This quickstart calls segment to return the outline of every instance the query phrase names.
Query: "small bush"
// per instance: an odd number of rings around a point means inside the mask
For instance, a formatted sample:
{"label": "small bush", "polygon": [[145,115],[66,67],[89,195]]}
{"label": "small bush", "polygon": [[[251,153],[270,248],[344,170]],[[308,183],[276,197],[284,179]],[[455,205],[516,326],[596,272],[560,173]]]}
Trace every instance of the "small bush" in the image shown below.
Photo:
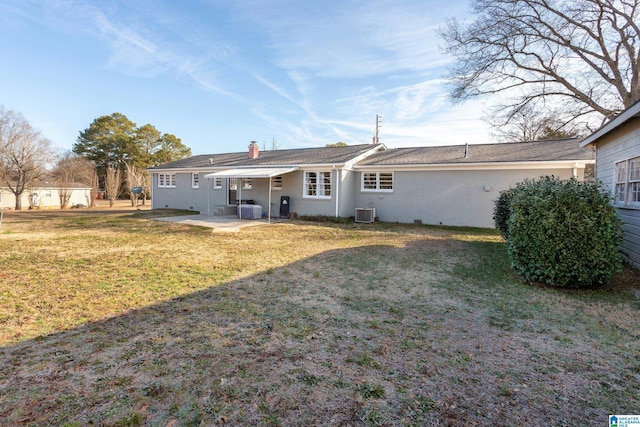
{"label": "small bush", "polygon": [[508,220],[511,213],[511,203],[514,193],[514,189],[509,189],[501,192],[495,203],[493,218],[495,226],[505,240],[508,240]]}
{"label": "small bush", "polygon": [[621,223],[610,201],[610,196],[597,184],[580,182],[574,179],[566,181],[547,176],[536,180],[528,180],[516,186],[511,197],[510,212],[507,222],[507,248],[512,266],[525,280],[563,287],[586,287],[605,284],[610,280],[613,273],[620,270],[622,263],[618,248],[622,238]]}

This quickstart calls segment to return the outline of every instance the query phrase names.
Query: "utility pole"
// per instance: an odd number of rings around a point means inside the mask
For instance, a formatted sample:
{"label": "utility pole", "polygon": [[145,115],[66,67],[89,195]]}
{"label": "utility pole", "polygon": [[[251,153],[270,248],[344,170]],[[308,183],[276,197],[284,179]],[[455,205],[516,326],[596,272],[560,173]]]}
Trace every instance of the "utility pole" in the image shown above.
{"label": "utility pole", "polygon": [[380,143],[379,142],[379,137],[380,119],[381,117],[377,114],[376,113],[376,118],[375,135],[373,139],[373,143],[376,144]]}

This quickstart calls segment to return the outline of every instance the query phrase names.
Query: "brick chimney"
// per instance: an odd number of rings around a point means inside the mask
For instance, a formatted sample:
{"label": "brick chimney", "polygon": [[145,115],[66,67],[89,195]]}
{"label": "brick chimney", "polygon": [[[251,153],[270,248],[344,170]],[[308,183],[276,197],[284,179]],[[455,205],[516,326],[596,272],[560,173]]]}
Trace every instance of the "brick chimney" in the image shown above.
{"label": "brick chimney", "polygon": [[259,153],[259,147],[257,142],[252,140],[249,146],[249,159],[254,159],[258,157]]}

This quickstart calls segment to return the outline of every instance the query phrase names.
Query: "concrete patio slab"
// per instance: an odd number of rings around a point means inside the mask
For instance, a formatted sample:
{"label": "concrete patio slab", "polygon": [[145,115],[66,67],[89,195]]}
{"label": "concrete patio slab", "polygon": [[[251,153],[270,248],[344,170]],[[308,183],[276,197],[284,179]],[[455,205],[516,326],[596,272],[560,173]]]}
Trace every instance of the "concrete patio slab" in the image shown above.
{"label": "concrete patio slab", "polygon": [[[199,214],[201,215],[190,215],[154,218],[154,220],[207,227],[211,228],[215,231],[226,232],[238,232],[242,228],[269,224],[266,219],[255,219],[251,220],[247,219],[240,219],[235,216],[214,216]],[[280,219],[272,218],[271,223],[283,221]]]}

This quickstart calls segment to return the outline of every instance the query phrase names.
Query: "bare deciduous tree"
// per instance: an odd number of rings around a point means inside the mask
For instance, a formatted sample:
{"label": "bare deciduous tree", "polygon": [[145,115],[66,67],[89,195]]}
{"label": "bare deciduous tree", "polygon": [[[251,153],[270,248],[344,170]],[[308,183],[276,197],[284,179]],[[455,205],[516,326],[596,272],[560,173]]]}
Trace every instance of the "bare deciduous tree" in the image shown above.
{"label": "bare deciduous tree", "polygon": [[456,101],[487,94],[501,94],[497,110],[503,114],[503,124],[509,122],[524,106],[545,103],[564,113],[560,120],[582,121],[587,126],[599,117],[598,123],[611,118],[640,99],[640,55],[638,48],[640,41],[640,13],[637,0],[475,0],[473,4],[474,21],[466,25],[452,19],[439,33],[445,42],[445,50],[456,57],[457,62],[451,73],[453,84],[451,95]]}
{"label": "bare deciduous tree", "polygon": [[56,164],[53,169],[52,174],[57,183],[59,193],[61,210],[66,208],[71,197],[72,193],[71,188],[75,185],[82,184],[93,188],[94,178],[96,174],[96,168],[94,163],[83,157],[67,151],[60,155]]}
{"label": "bare deciduous tree", "polygon": [[105,171],[105,190],[107,197],[109,201],[109,207],[113,207],[115,201],[119,196],[121,192],[122,184],[121,168],[108,165]]}
{"label": "bare deciduous tree", "polygon": [[558,115],[550,114],[534,109],[531,105],[527,105],[514,114],[508,127],[495,125],[497,131],[492,135],[501,142],[522,142],[542,140],[548,140],[568,138],[576,138],[582,136],[580,130],[576,124],[571,121],[567,122],[560,119]]}
{"label": "bare deciduous tree", "polygon": [[[133,207],[137,201],[139,197],[142,197],[142,203],[144,206],[146,199],[146,195],[149,190],[149,182],[150,182],[148,174],[146,171],[139,168],[132,164],[125,163],[127,170],[127,176],[126,178],[130,193],[132,204]],[[136,187],[142,187],[142,194],[135,194],[130,190]]]}
{"label": "bare deciduous tree", "polygon": [[22,210],[22,194],[30,188],[37,179],[44,175],[48,163],[53,157],[50,141],[41,135],[40,131],[34,129],[21,113],[6,109],[0,105],[0,181],[7,186],[9,190],[15,197],[15,210]]}

